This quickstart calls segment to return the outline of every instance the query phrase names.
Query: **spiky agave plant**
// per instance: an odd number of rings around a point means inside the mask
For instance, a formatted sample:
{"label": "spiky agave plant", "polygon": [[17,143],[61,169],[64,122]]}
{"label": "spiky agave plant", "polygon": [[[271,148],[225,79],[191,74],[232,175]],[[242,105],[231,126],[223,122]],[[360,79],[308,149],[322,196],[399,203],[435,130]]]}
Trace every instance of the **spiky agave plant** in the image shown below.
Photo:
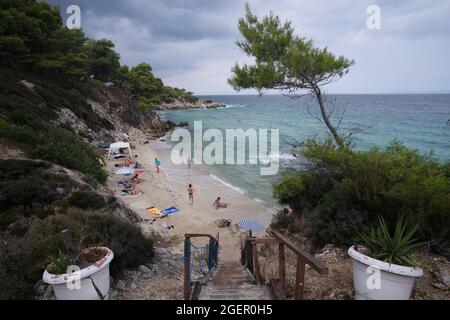
{"label": "spiky agave plant", "polygon": [[417,238],[413,238],[417,230],[418,226],[413,226],[407,230],[408,225],[408,221],[401,215],[397,221],[393,235],[390,234],[389,229],[383,217],[379,216],[379,227],[373,227],[367,232],[358,234],[361,244],[365,245],[371,252],[371,256],[376,259],[392,264],[397,264],[412,267],[418,267],[418,265],[411,257],[412,253],[417,250],[426,246],[427,242],[420,242]]}

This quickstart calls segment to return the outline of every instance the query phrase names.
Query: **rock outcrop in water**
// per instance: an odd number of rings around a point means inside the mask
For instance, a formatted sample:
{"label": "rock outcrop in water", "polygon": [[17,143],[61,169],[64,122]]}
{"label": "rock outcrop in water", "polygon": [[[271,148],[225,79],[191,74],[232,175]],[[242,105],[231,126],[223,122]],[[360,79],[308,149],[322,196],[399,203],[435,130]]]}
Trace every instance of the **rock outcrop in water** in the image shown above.
{"label": "rock outcrop in water", "polygon": [[173,110],[194,109],[213,109],[224,108],[225,106],[226,105],[222,104],[212,101],[199,99],[198,101],[194,102],[189,102],[181,100],[178,100],[172,103],[168,103],[160,105],[157,109],[160,110]]}

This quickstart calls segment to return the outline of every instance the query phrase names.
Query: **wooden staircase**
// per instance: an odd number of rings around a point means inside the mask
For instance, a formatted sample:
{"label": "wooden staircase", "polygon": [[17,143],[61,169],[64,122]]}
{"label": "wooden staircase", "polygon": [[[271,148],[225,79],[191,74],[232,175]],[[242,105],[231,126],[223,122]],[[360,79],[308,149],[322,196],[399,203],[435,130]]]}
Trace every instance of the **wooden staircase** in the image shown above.
{"label": "wooden staircase", "polygon": [[220,264],[205,286],[202,286],[198,300],[268,300],[273,299],[269,289],[266,285],[255,285],[254,280],[250,271],[238,263],[232,263],[228,264]]}
{"label": "wooden staircase", "polygon": [[[290,250],[297,258],[295,286],[295,300],[302,300],[305,280],[305,268],[307,264],[320,274],[328,274],[328,267],[275,230],[267,230],[269,237],[261,238],[252,237],[251,231],[241,246],[241,261],[239,262],[233,260],[219,263],[219,234],[215,237],[208,234],[185,234],[184,265],[184,296],[186,300],[286,300],[286,280],[285,249]],[[278,244],[279,252],[279,277],[268,279],[267,285],[261,274],[260,269],[257,246],[266,244]],[[200,250],[191,243],[191,238],[209,238],[207,263],[208,269],[207,276],[191,279],[192,261],[191,247],[196,250]],[[199,259],[199,269],[202,270],[202,259]]]}

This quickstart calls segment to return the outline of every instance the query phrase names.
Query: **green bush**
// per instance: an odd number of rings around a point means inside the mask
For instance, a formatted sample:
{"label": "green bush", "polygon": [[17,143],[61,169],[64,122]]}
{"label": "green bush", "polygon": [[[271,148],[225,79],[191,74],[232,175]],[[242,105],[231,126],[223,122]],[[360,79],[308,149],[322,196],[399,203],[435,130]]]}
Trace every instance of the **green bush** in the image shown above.
{"label": "green bush", "polygon": [[45,171],[50,168],[51,164],[46,162],[39,161],[17,160],[0,160],[0,206],[2,209],[0,212],[0,231],[5,229],[12,223],[22,216],[27,217],[36,215],[40,218],[44,218],[52,212],[47,208],[56,201],[61,199],[66,195],[57,190],[70,190],[73,185],[72,182],[64,177],[48,173]]}
{"label": "green bush", "polygon": [[67,168],[77,170],[96,178],[100,183],[104,183],[107,177],[106,173],[97,161],[97,155],[91,147],[86,143],[82,141],[74,134],[62,128],[47,126],[45,130],[36,131],[27,126],[18,126],[0,118],[0,137],[9,139],[21,145],[25,151],[35,158],[44,160],[67,167]]}
{"label": "green bush", "polygon": [[127,268],[134,268],[150,261],[153,255],[153,243],[151,239],[144,237],[139,228],[133,224],[116,217],[105,214],[91,213],[78,210],[73,210],[65,215],[58,215],[49,217],[44,220],[36,222],[31,228],[29,234],[35,252],[39,252],[39,256],[45,261],[44,265],[48,264],[48,256],[56,256],[59,249],[64,248],[61,231],[67,229],[71,232],[75,243],[81,243],[82,247],[99,246],[105,246],[111,249],[114,253],[114,259],[111,265],[111,271],[114,275]]}
{"label": "green bush", "polygon": [[68,201],[71,206],[82,209],[99,209],[103,208],[106,204],[105,198],[102,196],[96,193],[83,191],[79,191],[72,193]]}
{"label": "green bush", "polygon": [[151,261],[153,254],[153,242],[151,238],[145,237],[137,226],[114,216],[87,212],[76,209],[64,214],[50,216],[42,220],[36,219],[25,236],[18,238],[12,237],[0,239],[0,289],[0,299],[33,299],[33,285],[40,279],[46,267],[58,257],[61,250],[65,250],[61,232],[66,229],[70,231],[74,243],[80,247],[105,246],[111,249],[114,253],[114,258],[110,266],[112,275],[116,276],[125,269],[134,268]]}
{"label": "green bush", "polygon": [[111,265],[111,273],[116,274],[128,268],[135,268],[150,261],[153,256],[153,243],[152,239],[143,236],[138,226],[115,217],[109,216],[105,214],[91,214],[87,215],[83,215],[82,218],[84,229],[85,242],[91,245],[101,245],[110,248],[114,253],[114,259]]}
{"label": "green bush", "polygon": [[390,229],[394,228],[399,215],[404,214],[412,224],[418,224],[418,234],[423,241],[431,240],[431,247],[438,252],[448,251],[450,236],[450,188],[449,164],[441,165],[429,155],[421,155],[415,150],[408,149],[401,142],[393,141],[386,149],[374,148],[368,151],[355,151],[349,146],[338,148],[329,140],[322,143],[311,139],[302,151],[303,156],[309,160],[309,166],[303,171],[285,174],[281,182],[274,186],[274,194],[281,203],[289,204],[297,215],[303,215],[304,220],[308,221],[306,231],[316,245],[323,245],[329,243],[346,246],[354,243],[357,232],[366,230],[376,223],[378,215],[382,216]]}
{"label": "green bush", "polygon": [[24,238],[12,238],[0,239],[0,300],[20,300],[33,298],[33,286],[42,276],[42,270],[35,262],[35,257],[29,241]]}

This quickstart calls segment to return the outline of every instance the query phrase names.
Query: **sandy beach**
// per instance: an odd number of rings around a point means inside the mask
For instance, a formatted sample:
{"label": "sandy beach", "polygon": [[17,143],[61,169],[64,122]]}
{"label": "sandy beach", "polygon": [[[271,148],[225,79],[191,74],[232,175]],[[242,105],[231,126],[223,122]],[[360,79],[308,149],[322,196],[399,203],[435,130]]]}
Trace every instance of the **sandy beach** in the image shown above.
{"label": "sandy beach", "polygon": [[[139,141],[132,141],[136,148],[133,152],[145,169],[144,173],[140,175],[141,182],[137,187],[144,193],[137,196],[121,196],[121,188],[117,186],[117,181],[131,179],[126,176],[114,175],[115,165],[124,161],[111,160],[108,164],[109,177],[108,182],[109,188],[132,209],[140,215],[144,221],[142,228],[145,234],[160,234],[171,250],[182,253],[183,249],[183,242],[185,233],[198,233],[215,235],[220,234],[220,259],[225,262],[240,261],[240,233],[244,231],[239,229],[236,224],[240,219],[247,218],[255,219],[268,227],[276,210],[264,203],[259,202],[237,189],[227,185],[219,179],[214,179],[204,167],[195,165],[190,169],[186,166],[177,168],[176,172],[172,173],[174,167],[170,164],[170,149],[158,148],[156,143],[143,144]],[[146,210],[150,207],[156,207],[161,209],[177,206],[181,211],[162,219],[154,219]],[[216,210],[213,206],[213,202],[219,195],[224,202],[231,204],[228,208]],[[214,221],[218,219],[231,219],[231,226],[227,228],[218,228]],[[194,204],[190,204],[187,190],[189,183],[194,185]],[[162,159],[161,172],[157,174],[154,162],[155,158]],[[175,227],[169,230],[164,225],[169,225]],[[206,242],[205,238],[194,241]]]}

